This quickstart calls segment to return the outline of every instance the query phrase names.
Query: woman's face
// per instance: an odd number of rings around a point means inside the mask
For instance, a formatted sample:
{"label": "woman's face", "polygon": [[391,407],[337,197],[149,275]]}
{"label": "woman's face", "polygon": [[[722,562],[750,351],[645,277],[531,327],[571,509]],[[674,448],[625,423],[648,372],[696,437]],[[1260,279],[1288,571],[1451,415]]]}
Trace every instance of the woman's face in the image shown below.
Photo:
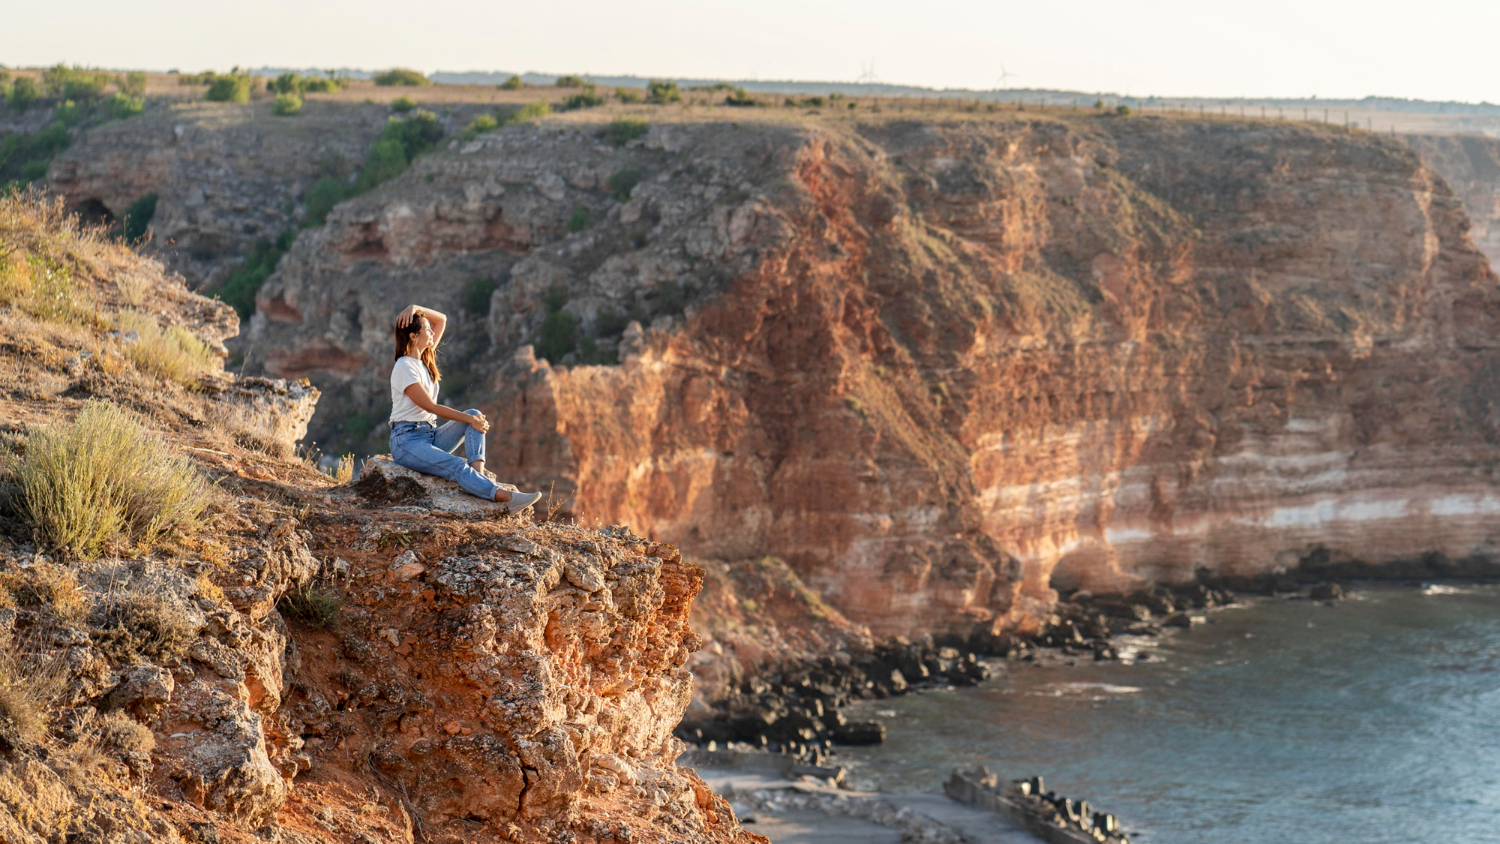
{"label": "woman's face", "polygon": [[420,330],[411,336],[409,348],[411,352],[418,354],[433,345],[433,334],[430,321],[419,316]]}

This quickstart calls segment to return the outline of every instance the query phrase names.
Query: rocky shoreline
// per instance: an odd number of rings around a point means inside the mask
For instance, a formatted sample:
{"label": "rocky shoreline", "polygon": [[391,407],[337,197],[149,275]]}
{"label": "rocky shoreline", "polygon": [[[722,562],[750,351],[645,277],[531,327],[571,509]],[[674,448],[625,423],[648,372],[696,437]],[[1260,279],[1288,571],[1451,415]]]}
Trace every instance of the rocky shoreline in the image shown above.
{"label": "rocky shoreline", "polygon": [[[1063,659],[1117,660],[1122,657],[1117,636],[1160,636],[1164,629],[1191,627],[1205,620],[1198,612],[1235,604],[1241,596],[1302,596],[1315,601],[1336,601],[1345,597],[1347,583],[1364,580],[1418,584],[1441,580],[1476,582],[1500,580],[1500,568],[1484,561],[1429,558],[1376,568],[1354,563],[1331,563],[1315,555],[1291,572],[1240,579],[1206,578],[1187,584],[1155,584],[1132,593],[1095,595],[1083,590],[1063,596],[1043,629],[1033,636],[978,630],[968,636],[897,638],[857,655],[843,654],[775,664],[742,681],[733,691],[709,705],[709,716],[684,721],[675,734],[686,743],[708,750],[733,748],[786,754],[806,765],[827,766],[834,746],[874,744],[885,740],[885,727],[877,721],[851,720],[842,709],[857,700],[879,699],[932,688],[978,685],[993,674],[995,659],[1030,663],[1051,653]],[[1135,660],[1151,659],[1148,650],[1132,654]]]}

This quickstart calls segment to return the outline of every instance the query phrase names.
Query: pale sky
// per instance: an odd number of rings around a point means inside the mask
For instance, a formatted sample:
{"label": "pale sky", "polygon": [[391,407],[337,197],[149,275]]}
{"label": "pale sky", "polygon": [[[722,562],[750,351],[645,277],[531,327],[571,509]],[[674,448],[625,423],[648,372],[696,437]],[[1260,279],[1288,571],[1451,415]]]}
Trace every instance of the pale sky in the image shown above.
{"label": "pale sky", "polygon": [[881,81],[939,87],[1000,88],[1003,66],[1008,86],[1175,96],[1361,97],[1367,95],[1500,102],[1500,0],[1431,0],[1424,4],[1386,0],[1273,0],[1230,4],[1208,0],[1052,0],[930,0],[920,3],[879,0],[716,2],[709,0],[584,0],[524,4],[491,0],[263,0],[253,3],[158,0],[70,0],[11,3],[0,20],[0,64],[28,66],[65,62],[117,68],[200,70],[266,66],[528,71],[686,77],[853,81],[870,69]]}

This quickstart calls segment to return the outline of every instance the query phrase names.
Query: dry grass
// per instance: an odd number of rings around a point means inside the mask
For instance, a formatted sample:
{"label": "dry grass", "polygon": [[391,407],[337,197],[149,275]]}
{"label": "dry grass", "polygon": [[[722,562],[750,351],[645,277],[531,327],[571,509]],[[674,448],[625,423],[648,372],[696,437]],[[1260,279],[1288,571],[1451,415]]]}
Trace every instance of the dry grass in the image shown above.
{"label": "dry grass", "polygon": [[98,734],[100,745],[119,754],[130,755],[149,755],[155,748],[155,737],[150,729],[120,713],[116,712],[103,716],[98,725]]}
{"label": "dry grass", "polygon": [[102,653],[121,661],[131,662],[143,659],[158,662],[180,656],[197,636],[202,625],[190,616],[185,607],[171,592],[164,588],[139,585],[131,585],[113,591],[98,604],[92,618],[94,643]]}
{"label": "dry grass", "polygon": [[119,313],[116,320],[118,330],[127,335],[134,332],[138,339],[132,342],[125,342],[123,349],[125,355],[143,372],[188,386],[194,386],[201,376],[216,369],[219,358],[208,345],[181,326],[162,327],[154,317],[146,313],[128,309]]}
{"label": "dry grass", "polygon": [[25,647],[12,636],[0,636],[0,737],[11,742],[37,743],[45,739],[51,724],[51,718],[65,690],[66,669],[58,658],[46,658],[36,649]]}
{"label": "dry grass", "polygon": [[15,471],[21,490],[21,504],[42,544],[84,559],[96,558],[108,547],[118,550],[149,549],[174,534],[190,537],[198,533],[210,501],[210,485],[195,468],[132,415],[113,404],[91,400],[72,423],[58,423],[32,433]]}
{"label": "dry grass", "polygon": [[284,439],[279,421],[269,409],[246,403],[240,403],[233,406],[233,412],[228,413],[218,412],[210,415],[215,428],[231,442],[240,447],[279,459],[289,459],[293,454],[293,446]]}
{"label": "dry grass", "polygon": [[332,474],[334,481],[340,485],[348,484],[352,481],[353,475],[355,458],[353,454],[347,454],[340,458],[335,469]]}
{"label": "dry grass", "polygon": [[64,621],[73,621],[82,617],[88,609],[81,594],[79,581],[71,569],[51,562],[37,562],[26,567],[0,572],[0,607],[10,602],[13,606],[48,610],[57,618]]}

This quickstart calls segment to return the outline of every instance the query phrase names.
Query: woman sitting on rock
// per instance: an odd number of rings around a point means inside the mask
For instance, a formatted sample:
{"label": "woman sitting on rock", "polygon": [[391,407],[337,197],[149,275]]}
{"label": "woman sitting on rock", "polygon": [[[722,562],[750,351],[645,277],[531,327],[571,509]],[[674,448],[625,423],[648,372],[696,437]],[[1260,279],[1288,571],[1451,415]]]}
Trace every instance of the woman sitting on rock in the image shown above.
{"label": "woman sitting on rock", "polygon": [[[485,435],[490,425],[479,409],[460,411],[435,403],[441,378],[434,354],[446,326],[446,316],[431,309],[411,305],[398,316],[395,327],[395,363],[390,377],[392,403],[390,444],[393,461],[404,467],[451,480],[472,495],[503,503],[507,512],[517,512],[539,501],[541,493],[511,492],[500,487],[493,474],[485,469]],[[465,459],[452,453],[461,441],[465,446]],[[440,426],[436,424],[439,417],[449,420]]]}

